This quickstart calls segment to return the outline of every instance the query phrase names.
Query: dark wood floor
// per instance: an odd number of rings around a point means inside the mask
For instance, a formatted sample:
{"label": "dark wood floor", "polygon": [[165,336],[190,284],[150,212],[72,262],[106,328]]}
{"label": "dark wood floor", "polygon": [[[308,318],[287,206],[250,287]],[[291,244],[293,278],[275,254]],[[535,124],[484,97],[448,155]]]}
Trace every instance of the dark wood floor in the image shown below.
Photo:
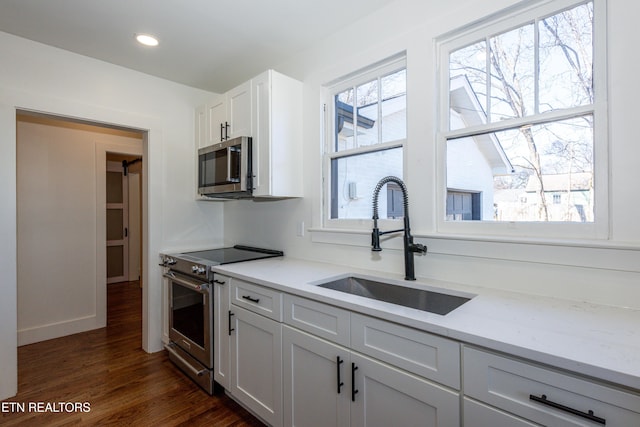
{"label": "dark wood floor", "polygon": [[[141,291],[137,282],[108,285],[108,324],[105,328],[20,347],[18,351],[18,396],[4,401],[0,418],[1,426],[69,426],[74,425],[151,426],[264,426],[258,420],[221,392],[213,397],[203,391],[183,374],[169,361],[165,352],[148,354],[141,349]],[[66,413],[64,409],[72,409],[58,402],[87,403],[88,412],[77,411]],[[30,411],[29,405],[37,410],[49,410],[45,412]],[[6,412],[10,403],[15,410]],[[18,404],[24,404],[24,412],[19,409]]]}

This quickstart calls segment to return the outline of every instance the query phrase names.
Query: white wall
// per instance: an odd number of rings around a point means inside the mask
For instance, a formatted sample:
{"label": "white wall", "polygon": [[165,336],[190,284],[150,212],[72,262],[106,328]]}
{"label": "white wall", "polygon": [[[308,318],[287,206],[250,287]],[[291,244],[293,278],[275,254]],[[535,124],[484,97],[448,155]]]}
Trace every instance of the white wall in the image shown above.
{"label": "white wall", "polygon": [[[640,184],[640,146],[637,142],[636,109],[640,81],[634,73],[638,66],[636,56],[628,54],[637,50],[640,36],[635,30],[640,4],[630,0],[608,1],[608,47],[610,151],[610,239],[605,241],[583,241],[541,240],[531,236],[522,241],[490,236],[454,236],[438,233],[436,226],[436,191],[443,179],[438,174],[436,142],[436,65],[435,38],[519,2],[515,0],[430,2],[418,0],[399,0],[390,6],[362,19],[278,67],[278,71],[304,81],[304,199],[265,203],[237,201],[225,205],[225,238],[229,242],[240,242],[280,248],[289,256],[330,262],[403,274],[403,261],[400,238],[389,240],[380,255],[370,253],[369,221],[362,221],[363,230],[359,232],[317,231],[322,224],[321,189],[321,85],[402,51],[406,51],[408,72],[408,142],[406,151],[406,171],[412,229],[418,241],[428,244],[429,252],[425,257],[416,257],[416,274],[423,277],[620,306],[640,307],[640,200],[637,189]],[[303,222],[314,229],[301,237],[296,236],[297,225]]]}
{"label": "white wall", "polygon": [[0,33],[0,149],[0,195],[3,201],[0,205],[0,267],[3,275],[0,288],[0,399],[15,395],[17,386],[16,233],[16,157],[15,108],[45,112],[148,131],[144,146],[144,167],[148,173],[144,184],[144,210],[147,215],[143,233],[148,256],[143,261],[143,280],[146,285],[143,289],[143,347],[149,351],[161,350],[161,273],[156,254],[164,249],[180,249],[188,247],[204,247],[223,242],[222,205],[214,203],[194,203],[195,182],[194,107],[204,103],[213,94],[169,82],[6,34]]}

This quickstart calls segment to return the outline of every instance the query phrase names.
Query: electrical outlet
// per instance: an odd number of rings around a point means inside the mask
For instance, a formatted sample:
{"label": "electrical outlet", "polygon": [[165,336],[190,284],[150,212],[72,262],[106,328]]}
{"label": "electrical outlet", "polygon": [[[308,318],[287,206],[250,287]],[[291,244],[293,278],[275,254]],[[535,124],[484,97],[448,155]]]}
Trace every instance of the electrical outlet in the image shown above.
{"label": "electrical outlet", "polygon": [[304,236],[305,226],[304,221],[301,221],[297,223],[296,228],[296,234],[298,237],[302,237]]}

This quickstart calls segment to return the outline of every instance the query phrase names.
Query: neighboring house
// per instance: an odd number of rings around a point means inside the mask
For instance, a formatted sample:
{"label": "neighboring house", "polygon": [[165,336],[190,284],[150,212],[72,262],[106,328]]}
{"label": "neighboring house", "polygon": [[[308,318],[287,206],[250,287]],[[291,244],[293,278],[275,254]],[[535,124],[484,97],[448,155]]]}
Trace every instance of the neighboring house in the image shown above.
{"label": "neighboring house", "polygon": [[[513,167],[506,155],[498,139],[492,133],[473,137],[462,138],[448,141],[446,149],[447,163],[447,192],[446,215],[449,220],[494,220],[494,176],[509,174],[513,171]],[[486,123],[487,119],[484,111],[466,77],[462,75],[450,80],[450,129],[457,129],[470,127]]]}
{"label": "neighboring house", "polygon": [[[561,221],[584,222],[593,221],[592,207],[593,195],[592,173],[574,173],[572,174],[549,174],[542,177],[549,221]],[[540,194],[539,196],[540,182],[535,176],[531,174],[525,188],[514,190],[500,190],[496,192],[496,218],[515,218],[519,221],[539,221]]]}
{"label": "neighboring house", "polygon": [[[382,177],[390,175],[402,177],[402,158],[403,154],[401,150],[384,150],[363,156],[354,156],[343,162],[336,162],[336,167],[332,168],[332,184],[336,187],[332,193],[337,200],[332,205],[334,210],[332,214],[332,218],[372,218],[372,197],[375,186]],[[337,102],[336,133],[337,142],[342,149],[349,148],[354,134],[358,134],[359,146],[369,145],[369,141],[377,141],[379,124],[372,117],[377,117],[378,103],[358,107],[357,124],[354,128],[354,115],[352,106],[342,102]],[[405,137],[406,119],[406,102],[403,97],[384,99],[381,121],[384,127],[381,131],[383,142],[386,134]],[[388,184],[386,192],[381,193],[379,201],[380,218],[396,218],[404,216],[400,188],[393,184]]]}
{"label": "neighboring house", "polygon": [[[542,179],[544,188],[544,192],[550,221],[567,221],[582,222],[593,221],[592,213],[593,187],[592,173],[574,173],[568,174],[543,175]],[[526,189],[527,197],[527,204],[532,206],[532,208],[537,209],[537,205],[540,203],[538,193],[540,187],[540,183],[535,177],[531,177],[528,182]]]}

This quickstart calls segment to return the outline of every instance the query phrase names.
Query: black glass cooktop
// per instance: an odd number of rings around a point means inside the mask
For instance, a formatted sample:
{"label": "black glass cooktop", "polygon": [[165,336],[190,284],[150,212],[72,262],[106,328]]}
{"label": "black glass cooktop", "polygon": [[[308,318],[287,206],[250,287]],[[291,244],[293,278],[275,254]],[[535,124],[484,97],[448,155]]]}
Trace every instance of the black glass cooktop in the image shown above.
{"label": "black glass cooktop", "polygon": [[181,253],[178,257],[199,263],[213,265],[226,264],[245,261],[274,257],[283,256],[283,252],[281,251],[237,245],[233,247],[223,248]]}

